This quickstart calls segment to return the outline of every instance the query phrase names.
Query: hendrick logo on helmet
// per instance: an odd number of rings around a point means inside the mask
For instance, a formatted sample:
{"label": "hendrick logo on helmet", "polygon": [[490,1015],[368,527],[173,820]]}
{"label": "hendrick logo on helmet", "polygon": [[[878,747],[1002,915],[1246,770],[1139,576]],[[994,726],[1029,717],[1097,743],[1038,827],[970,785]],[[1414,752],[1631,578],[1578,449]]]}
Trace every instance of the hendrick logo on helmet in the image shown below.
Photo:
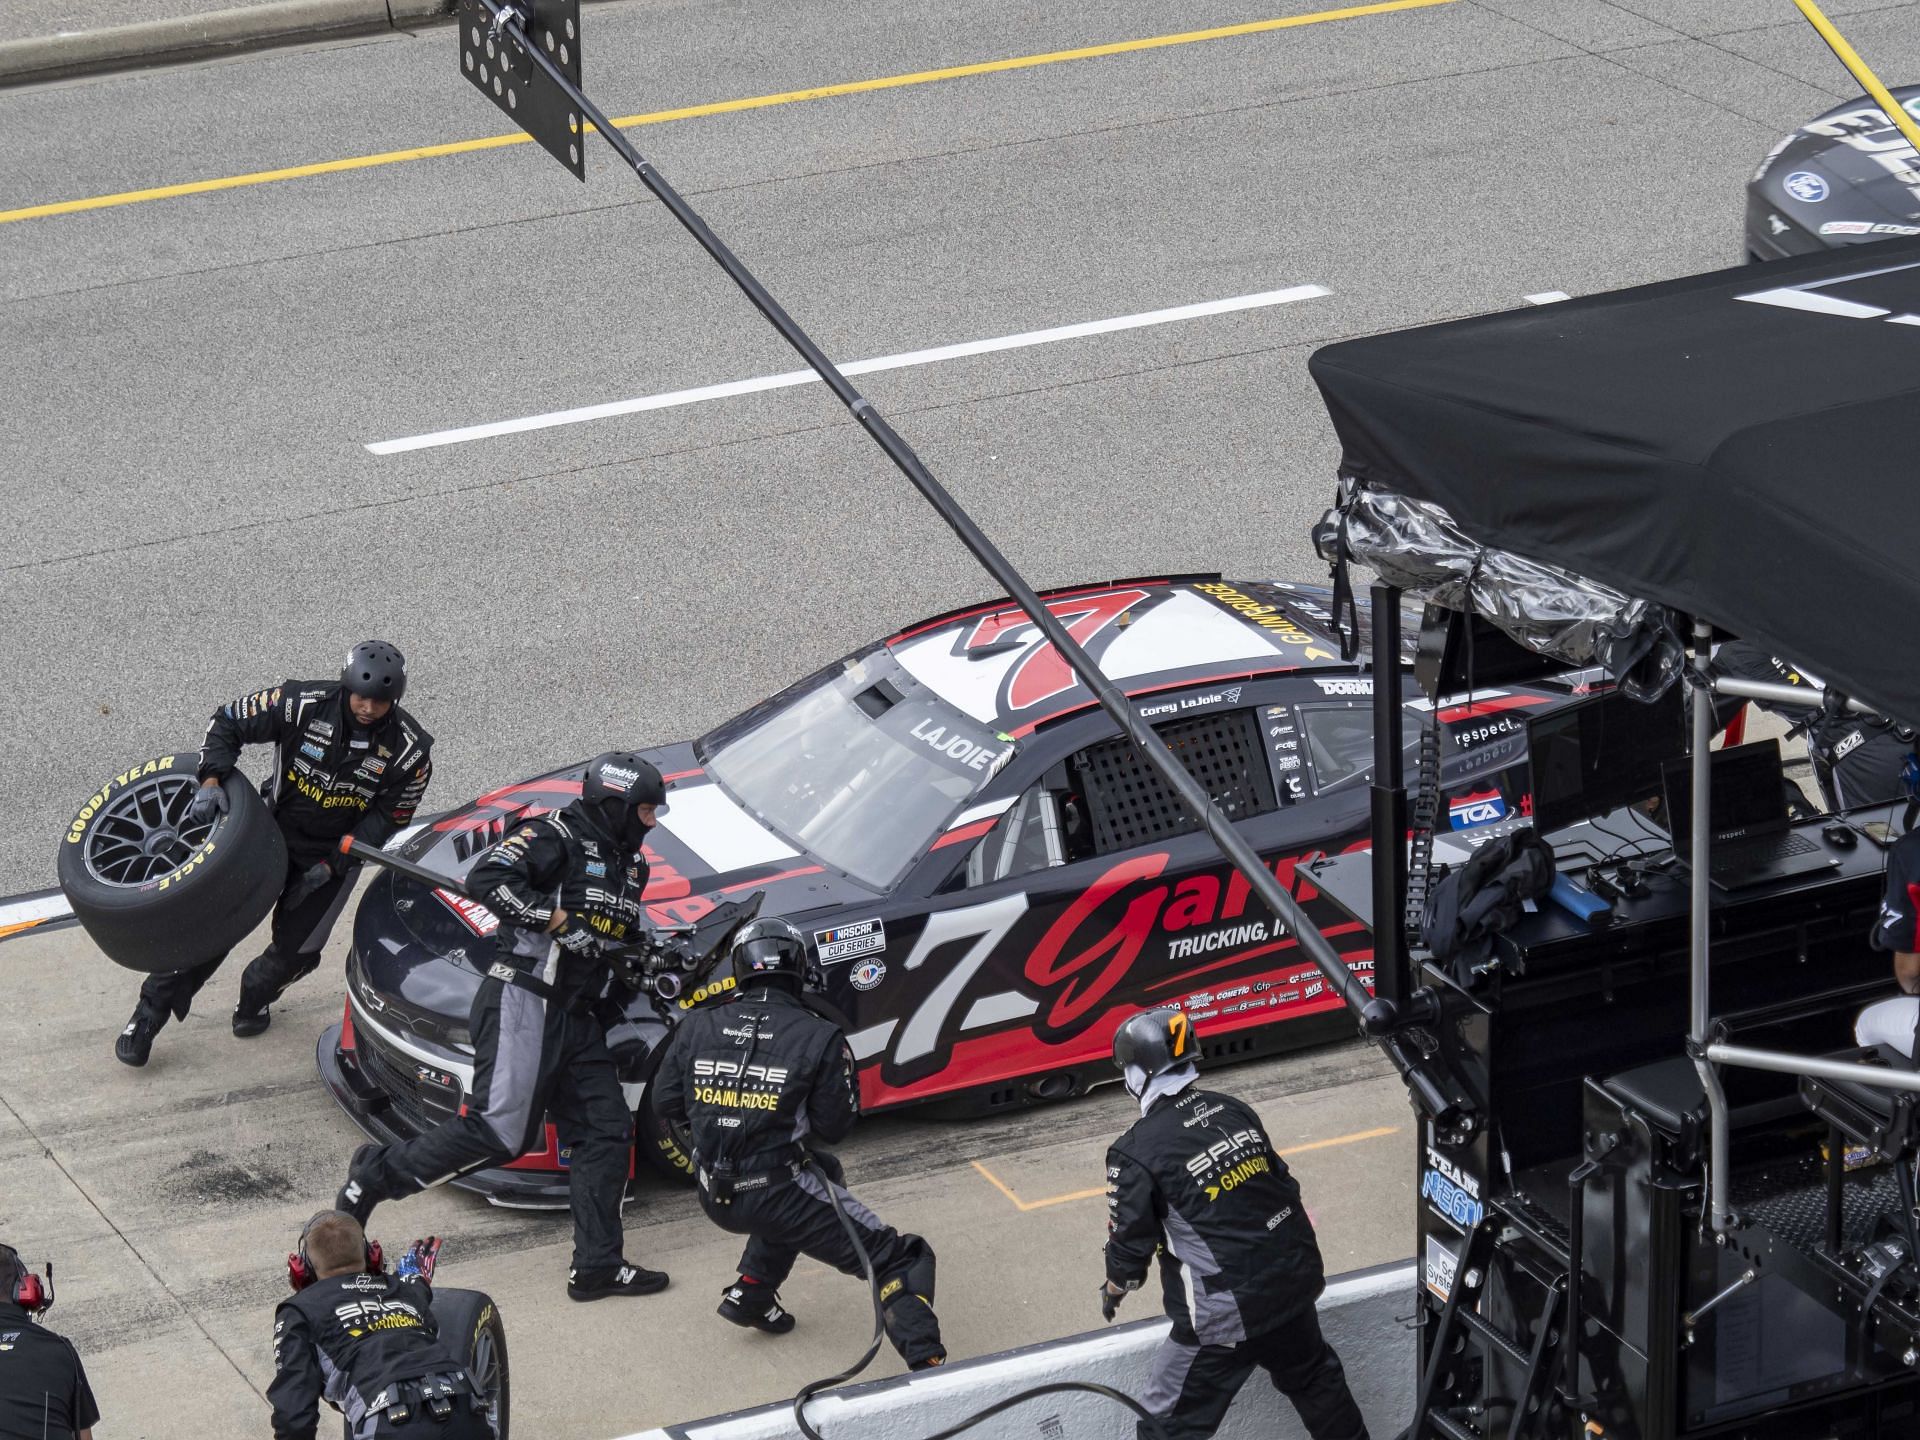
{"label": "hendrick logo on helmet", "polygon": [[598,775],[601,783],[610,789],[624,791],[637,781],[639,776],[637,771],[613,765],[605,765],[600,768]]}

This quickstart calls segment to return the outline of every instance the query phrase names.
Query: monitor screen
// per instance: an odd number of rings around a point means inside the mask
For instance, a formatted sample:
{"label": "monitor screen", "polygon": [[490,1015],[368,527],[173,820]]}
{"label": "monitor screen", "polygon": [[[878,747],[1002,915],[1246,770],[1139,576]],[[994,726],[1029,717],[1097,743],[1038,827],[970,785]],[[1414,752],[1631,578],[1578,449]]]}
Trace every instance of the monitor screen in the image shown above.
{"label": "monitor screen", "polygon": [[1533,825],[1542,834],[1661,794],[1663,763],[1684,753],[1686,724],[1683,687],[1675,684],[1662,698],[1650,703],[1639,702],[1613,690],[1529,721],[1527,729]]}
{"label": "monitor screen", "polygon": [[[1787,823],[1783,764],[1776,739],[1769,739],[1713,753],[1710,759],[1710,831],[1716,840],[1732,840]],[[1669,762],[1665,768],[1666,824],[1680,855],[1689,854],[1691,837],[1691,761],[1683,759]]]}

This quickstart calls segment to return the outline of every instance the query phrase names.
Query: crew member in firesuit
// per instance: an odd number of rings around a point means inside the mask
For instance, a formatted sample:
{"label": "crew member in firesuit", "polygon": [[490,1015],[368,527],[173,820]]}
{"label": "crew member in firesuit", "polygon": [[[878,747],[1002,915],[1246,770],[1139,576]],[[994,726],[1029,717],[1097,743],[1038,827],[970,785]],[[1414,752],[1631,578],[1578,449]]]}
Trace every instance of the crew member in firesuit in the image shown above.
{"label": "crew member in firesuit", "polygon": [[748,1236],[736,1281],[725,1289],[717,1313],[734,1324],[783,1335],[796,1323],[776,1294],[802,1253],[855,1277],[865,1274],[860,1257],[835,1211],[834,1199],[858,1233],[879,1283],[886,1334],[911,1370],[942,1364],[947,1357],[934,1311],[935,1253],[921,1236],[894,1231],[843,1187],[840,1162],[818,1146],[836,1143],[848,1134],[860,1113],[855,1062],[838,1025],[809,1011],[802,998],[808,957],[805,937],[784,919],[761,919],[744,926],[731,950],[736,999],[692,1010],[679,1024],[660,1068],[657,1113],[690,1128],[701,1201],[708,1216],[727,1232]]}
{"label": "crew member in firesuit", "polygon": [[[357,868],[339,853],[345,835],[378,846],[411,822],[431,776],[432,737],[398,704],[407,686],[402,653],[384,641],[358,643],[348,654],[338,681],[287,682],[235,700],[214,713],[201,749],[196,790],[183,820],[183,830],[212,826],[230,807],[226,786],[245,744],[275,745],[275,776],[265,790],[287,847],[287,873],[273,916],[269,945],[245,967],[231,1025],[234,1036],[256,1037],[270,1026],[269,1006],[293,983],[316,969],[332,927],[348,901]],[[138,1004],[116,1043],[116,1057],[130,1066],[146,1065],[155,1036],[171,1016],[184,1020],[195,995],[227,957],[223,952],[189,969],[149,976],[141,987]]]}
{"label": "crew member in firesuit", "polygon": [[374,1205],[504,1163],[531,1149],[551,1116],[562,1146],[570,1146],[569,1193],[575,1240],[567,1293],[575,1300],[650,1294],[666,1288],[668,1275],[626,1262],[620,1208],[630,1163],[631,1118],[599,1015],[614,985],[608,952],[646,943],[650,936],[642,903],[648,872],[643,839],[665,808],[664,780],[656,767],[635,753],[606,752],[587,764],[579,801],[517,826],[475,864],[467,879],[467,891],[500,918],[495,957],[472,1005],[470,1028],[475,1051],[472,1086],[459,1113],[423,1135],[389,1145],[364,1145],[355,1151],[336,1206],[364,1223]]}
{"label": "crew member in firesuit", "polygon": [[1892,953],[1894,978],[1902,994],[1867,1006],[1856,1019],[1856,1040],[1862,1046],[1883,1046],[1911,1058],[1920,1021],[1920,828],[1905,832],[1888,853],[1882,904],[1869,940],[1874,948]]}
{"label": "crew member in firesuit", "polygon": [[360,1224],[343,1213],[322,1210],[309,1221],[287,1266],[295,1294],[281,1302],[275,1313],[274,1378],[268,1390],[275,1440],[315,1440],[323,1398],[344,1413],[350,1440],[405,1436],[410,1440],[493,1440],[483,1393],[462,1360],[440,1339],[432,1307],[430,1285],[439,1246],[438,1239],[417,1240],[389,1276],[377,1245],[370,1245]]}
{"label": "crew member in firesuit", "polygon": [[45,1277],[30,1270],[12,1247],[0,1243],[0,1440],[90,1440],[100,1414],[78,1354],[70,1342],[37,1322],[52,1303],[51,1265]]}
{"label": "crew member in firesuit", "polygon": [[1107,1152],[1109,1223],[1101,1311],[1110,1322],[1125,1295],[1143,1284],[1158,1252],[1164,1305],[1173,1327],[1154,1360],[1143,1402],[1160,1419],[1169,1440],[1204,1440],[1215,1433],[1235,1395],[1256,1366],[1267,1371],[1275,1387],[1291,1402],[1312,1440],[1368,1440],[1365,1423],[1347,1385],[1340,1360],[1321,1334],[1314,1304],[1324,1287],[1322,1258],[1297,1185],[1252,1109],[1236,1099],[1197,1087],[1199,1046],[1185,1012],[1163,1007],[1129,1017],[1116,1034],[1113,1055],[1142,1116]]}

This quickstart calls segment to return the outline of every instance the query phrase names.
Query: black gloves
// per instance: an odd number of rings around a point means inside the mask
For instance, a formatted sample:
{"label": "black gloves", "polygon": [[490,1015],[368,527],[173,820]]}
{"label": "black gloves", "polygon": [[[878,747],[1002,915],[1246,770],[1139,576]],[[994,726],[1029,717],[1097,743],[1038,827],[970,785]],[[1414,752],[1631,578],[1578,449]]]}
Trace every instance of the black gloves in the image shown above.
{"label": "black gloves", "polygon": [[211,823],[216,815],[226,814],[231,806],[222,783],[202,784],[197,788],[186,813],[186,819],[193,824]]}
{"label": "black gloves", "polygon": [[1109,1282],[1103,1282],[1099,1290],[1103,1320],[1110,1323],[1114,1320],[1119,1306],[1126,1292],[1122,1291],[1116,1292]]}
{"label": "black gloves", "polygon": [[331,861],[319,861],[302,871],[295,881],[288,887],[282,903],[288,906],[296,905],[315,893],[334,879],[336,872]]}
{"label": "black gloves", "polygon": [[593,930],[583,924],[575,923],[573,917],[569,916],[568,923],[552,937],[559,947],[576,956],[587,957],[596,954],[601,948],[601,939]]}

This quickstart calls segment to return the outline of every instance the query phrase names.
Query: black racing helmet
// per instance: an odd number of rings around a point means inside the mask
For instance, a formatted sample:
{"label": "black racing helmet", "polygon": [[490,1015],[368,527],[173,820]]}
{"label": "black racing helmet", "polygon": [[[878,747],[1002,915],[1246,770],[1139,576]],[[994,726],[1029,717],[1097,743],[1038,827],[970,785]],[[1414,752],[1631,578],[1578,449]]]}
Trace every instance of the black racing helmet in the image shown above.
{"label": "black racing helmet", "polygon": [[594,811],[607,831],[637,850],[650,827],[639,820],[636,807],[647,803],[656,806],[656,815],[667,810],[664,780],[656,766],[633,752],[603,752],[587,764],[582,783],[582,802]]}
{"label": "black racing helmet", "polygon": [[801,932],[788,921],[778,918],[761,918],[750,922],[740,930],[733,943],[731,957],[735,980],[740,987],[772,981],[787,981],[796,993],[804,985],[808,956],[807,943]]}
{"label": "black racing helmet", "polygon": [[371,699],[399,702],[406,688],[405,659],[396,647],[382,640],[368,640],[355,645],[348,654],[341,673],[341,683],[351,694]]}
{"label": "black racing helmet", "polygon": [[1130,1066],[1137,1067],[1151,1078],[1183,1065],[1198,1063],[1199,1047],[1189,1016],[1179,1007],[1161,1007],[1136,1014],[1123,1023],[1115,1034],[1113,1045],[1113,1062],[1123,1072]]}

